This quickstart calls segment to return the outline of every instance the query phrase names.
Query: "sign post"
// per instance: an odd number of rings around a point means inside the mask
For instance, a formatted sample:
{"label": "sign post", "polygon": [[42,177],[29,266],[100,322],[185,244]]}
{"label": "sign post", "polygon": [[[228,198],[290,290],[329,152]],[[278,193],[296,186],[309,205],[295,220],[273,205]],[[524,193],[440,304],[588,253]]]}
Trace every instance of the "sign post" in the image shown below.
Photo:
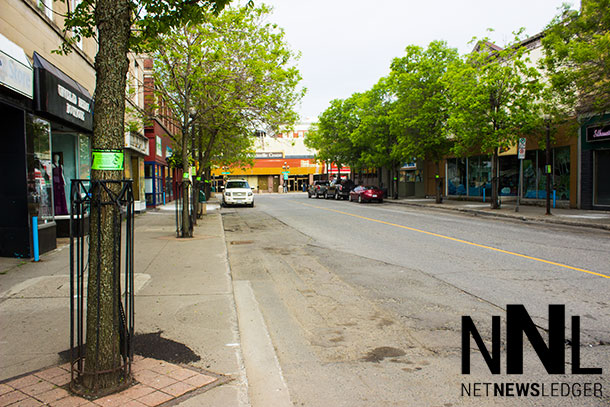
{"label": "sign post", "polygon": [[522,195],[523,177],[523,161],[525,157],[526,153],[526,138],[519,138],[518,148],[519,170],[519,176],[517,196],[517,200],[515,210],[515,212],[519,212],[520,199]]}

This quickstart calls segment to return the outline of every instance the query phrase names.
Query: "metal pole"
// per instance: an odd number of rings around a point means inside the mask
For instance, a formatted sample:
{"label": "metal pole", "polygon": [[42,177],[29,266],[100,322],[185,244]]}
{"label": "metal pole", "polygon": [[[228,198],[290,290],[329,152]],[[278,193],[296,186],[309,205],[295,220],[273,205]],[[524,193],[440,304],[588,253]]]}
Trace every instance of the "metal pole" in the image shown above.
{"label": "metal pole", "polygon": [[551,215],[551,179],[550,166],[551,162],[550,141],[550,121],[547,120],[546,135],[546,158],[545,162],[546,178],[546,215]]}
{"label": "metal pole", "polygon": [[32,220],[32,239],[33,251],[34,261],[37,262],[39,261],[39,247],[38,226],[38,217],[33,215]]}

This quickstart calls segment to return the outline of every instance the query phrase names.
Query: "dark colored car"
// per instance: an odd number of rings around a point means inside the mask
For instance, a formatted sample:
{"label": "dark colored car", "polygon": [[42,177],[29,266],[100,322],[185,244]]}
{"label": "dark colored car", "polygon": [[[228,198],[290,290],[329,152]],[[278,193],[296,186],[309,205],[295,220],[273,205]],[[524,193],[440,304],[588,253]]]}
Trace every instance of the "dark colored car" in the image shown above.
{"label": "dark colored car", "polygon": [[329,181],[321,181],[317,180],[319,181],[314,181],[314,183],[309,186],[308,193],[308,197],[310,198],[314,197],[319,198],[317,197],[322,197],[326,198],[327,196],[327,189],[329,185]]}
{"label": "dark colored car", "polygon": [[350,192],[349,199],[351,201],[357,201],[360,203],[364,202],[377,201],[382,204],[383,200],[383,191],[377,187],[369,185],[367,186],[360,185],[355,188]]}
{"label": "dark colored car", "polygon": [[353,181],[349,179],[341,179],[340,181],[336,180],[330,183],[327,192],[327,196],[336,199],[336,200],[341,199],[348,199],[350,192],[354,187],[355,185]]}

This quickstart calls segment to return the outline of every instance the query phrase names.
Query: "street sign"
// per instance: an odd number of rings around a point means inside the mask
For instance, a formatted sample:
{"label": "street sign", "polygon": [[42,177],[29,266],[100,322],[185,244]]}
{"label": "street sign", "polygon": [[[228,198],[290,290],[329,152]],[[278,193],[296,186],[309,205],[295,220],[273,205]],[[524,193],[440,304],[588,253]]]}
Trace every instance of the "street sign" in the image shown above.
{"label": "street sign", "polygon": [[526,140],[525,138],[521,138],[519,139],[518,148],[518,159],[522,159],[521,160],[525,158],[526,150]]}

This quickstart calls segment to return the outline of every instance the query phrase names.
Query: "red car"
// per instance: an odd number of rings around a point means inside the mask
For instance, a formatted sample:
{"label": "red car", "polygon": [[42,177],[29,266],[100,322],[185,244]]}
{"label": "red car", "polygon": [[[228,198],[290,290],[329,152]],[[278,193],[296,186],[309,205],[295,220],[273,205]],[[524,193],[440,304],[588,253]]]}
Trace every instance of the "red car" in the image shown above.
{"label": "red car", "polygon": [[369,185],[367,186],[360,185],[353,189],[350,193],[349,197],[349,201],[356,201],[356,200],[360,203],[364,202],[377,201],[382,204],[383,200],[383,191],[377,187]]}

